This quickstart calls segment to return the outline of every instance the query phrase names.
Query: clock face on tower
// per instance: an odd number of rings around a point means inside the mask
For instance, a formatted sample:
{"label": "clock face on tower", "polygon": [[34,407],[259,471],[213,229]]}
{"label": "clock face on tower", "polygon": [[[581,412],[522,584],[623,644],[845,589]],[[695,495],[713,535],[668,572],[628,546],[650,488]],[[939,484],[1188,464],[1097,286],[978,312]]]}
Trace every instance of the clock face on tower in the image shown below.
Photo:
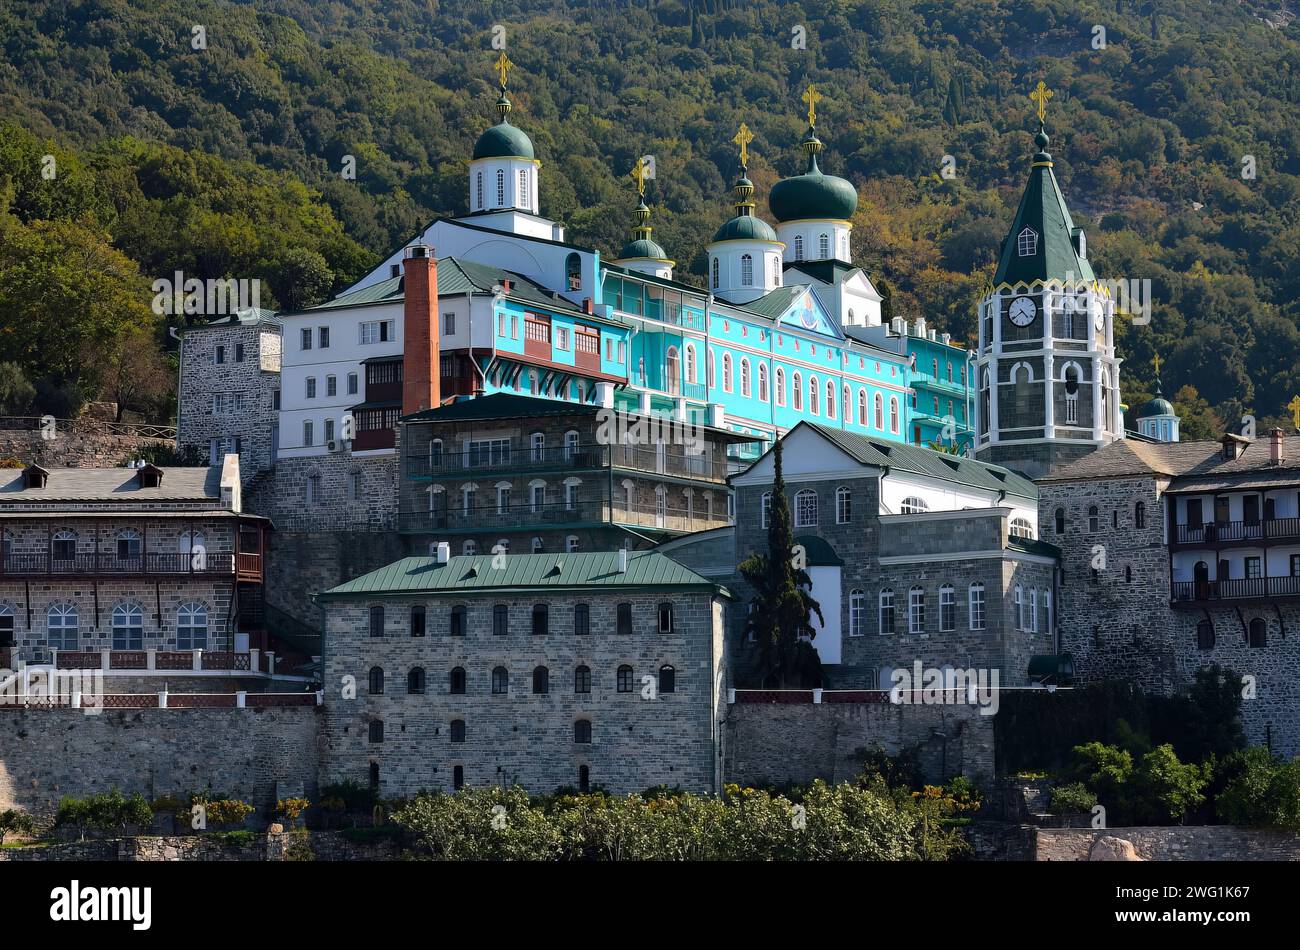
{"label": "clock face on tower", "polygon": [[1037,314],[1037,309],[1033,300],[1025,296],[1016,298],[1011,304],[1008,315],[1011,322],[1018,327],[1026,327],[1033,322]]}

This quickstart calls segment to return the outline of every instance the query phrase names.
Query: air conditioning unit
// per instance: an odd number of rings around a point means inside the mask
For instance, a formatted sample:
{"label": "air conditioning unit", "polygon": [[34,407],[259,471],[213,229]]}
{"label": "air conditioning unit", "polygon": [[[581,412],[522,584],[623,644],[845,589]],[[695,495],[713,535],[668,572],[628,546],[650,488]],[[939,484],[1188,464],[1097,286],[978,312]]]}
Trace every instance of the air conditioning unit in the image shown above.
{"label": "air conditioning unit", "polygon": [[342,444],[340,440],[332,439],[327,441],[326,446],[328,452],[333,453],[338,452],[340,449]]}

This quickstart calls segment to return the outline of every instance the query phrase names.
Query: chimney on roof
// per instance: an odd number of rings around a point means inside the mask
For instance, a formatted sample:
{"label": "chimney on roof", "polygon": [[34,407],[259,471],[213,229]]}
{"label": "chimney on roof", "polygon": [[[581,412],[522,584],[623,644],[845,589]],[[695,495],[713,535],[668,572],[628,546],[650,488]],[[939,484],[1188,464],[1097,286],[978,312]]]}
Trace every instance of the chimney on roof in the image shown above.
{"label": "chimney on roof", "polygon": [[500,282],[502,293],[510,293],[513,289],[513,281],[509,279],[504,279]]}
{"label": "chimney on roof", "polygon": [[1274,466],[1281,466],[1284,460],[1284,431],[1280,428],[1274,428],[1269,431],[1270,445],[1270,464]]}
{"label": "chimney on roof", "polygon": [[582,312],[589,315],[594,315],[594,306],[592,298],[583,298],[582,303]]}
{"label": "chimney on roof", "polygon": [[908,335],[907,325],[906,320],[902,317],[894,317],[891,323],[894,334],[901,337]]}
{"label": "chimney on roof", "polygon": [[447,542],[438,542],[435,547],[435,554],[437,563],[444,565],[449,563],[450,555],[450,544]]}
{"label": "chimney on roof", "polygon": [[440,348],[437,277],[437,264],[432,246],[418,243],[406,247],[404,254],[404,291],[402,413],[409,414],[438,406],[440,402]]}
{"label": "chimney on roof", "polygon": [[628,560],[628,551],[626,547],[621,547],[618,551],[618,572],[621,574],[626,573]]}
{"label": "chimney on roof", "polygon": [[927,338],[927,327],[925,317],[917,317],[914,323],[914,335],[923,338]]}

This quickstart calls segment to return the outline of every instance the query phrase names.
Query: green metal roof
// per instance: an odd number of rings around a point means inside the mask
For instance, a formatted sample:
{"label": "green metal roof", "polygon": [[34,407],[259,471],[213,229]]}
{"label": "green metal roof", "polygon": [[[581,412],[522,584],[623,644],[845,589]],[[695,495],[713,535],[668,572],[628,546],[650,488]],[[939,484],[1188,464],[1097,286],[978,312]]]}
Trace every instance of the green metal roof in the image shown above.
{"label": "green metal roof", "polygon": [[813,219],[849,220],[855,212],[858,201],[857,191],[850,182],[842,178],[825,174],[818,168],[815,155],[809,155],[809,168],[805,174],[783,179],[773,186],[769,195],[769,208],[778,222]]}
{"label": "green metal roof", "polygon": [[770,225],[752,214],[740,214],[726,221],[714,235],[711,243],[732,240],[750,240],[768,242],[777,242],[777,235]]}
{"label": "green metal roof", "polygon": [[[1077,231],[1052,170],[1051,156],[1044,149],[1048,140],[1047,134],[1040,132],[1036,139],[1040,150],[1034,157],[1028,182],[1009,233],[1003,244],[1001,257],[993,279],[994,286],[1052,280],[1094,281],[1095,276],[1089,262],[1078,254],[1075,244]],[[1018,236],[1028,227],[1038,235],[1036,253],[1023,257],[1019,255]]]}
{"label": "green metal roof", "polygon": [[845,563],[837,554],[829,542],[817,535],[799,535],[794,537],[794,543],[804,548],[807,566],[841,566]]}
{"label": "green metal roof", "polygon": [[626,244],[620,252],[619,259],[625,260],[638,259],[667,260],[666,254],[662,246],[650,239],[637,239]]}
{"label": "green metal roof", "polygon": [[774,320],[784,315],[797,299],[810,289],[810,285],[798,284],[791,284],[776,288],[763,296],[742,305],[728,304],[734,308],[753,312]]}
{"label": "green metal roof", "polygon": [[589,404],[506,393],[493,393],[472,398],[460,399],[442,406],[423,410],[403,417],[403,421],[428,420],[443,422],[533,418],[547,416],[582,415],[595,415],[600,407]]}
{"label": "green metal roof", "polygon": [[962,456],[953,455],[914,445],[870,438],[848,431],[830,428],[803,420],[795,428],[810,426],[864,465],[889,468],[942,479],[984,490],[1001,491],[1035,501],[1039,494],[1033,482],[1005,468]]}
{"label": "green metal roof", "polygon": [[454,556],[444,565],[432,557],[407,557],[319,594],[317,598],[332,600],[420,594],[470,594],[482,592],[644,589],[717,591],[728,597],[726,590],[668,557],[655,551],[628,552],[626,572],[618,571],[619,552],[605,552],[503,555],[503,567],[493,568],[496,555]]}
{"label": "green metal roof", "polygon": [[531,159],[535,158],[533,145],[526,133],[503,119],[497,124],[490,127],[481,134],[474,147],[472,155],[473,160],[498,157],[513,157]]}
{"label": "green metal roof", "polygon": [[783,270],[797,270],[822,283],[830,285],[839,284],[856,273],[860,272],[861,268],[855,265],[837,260],[822,260],[818,261],[786,261]]}

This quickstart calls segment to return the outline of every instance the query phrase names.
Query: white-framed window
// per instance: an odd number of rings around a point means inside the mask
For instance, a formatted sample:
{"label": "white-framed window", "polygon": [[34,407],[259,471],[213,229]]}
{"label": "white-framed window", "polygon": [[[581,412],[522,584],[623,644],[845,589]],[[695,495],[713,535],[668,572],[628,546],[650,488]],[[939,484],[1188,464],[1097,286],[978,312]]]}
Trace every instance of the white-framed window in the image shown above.
{"label": "white-framed window", "polygon": [[818,524],[818,495],[815,489],[803,489],[795,494],[795,527],[812,527]]}
{"label": "white-framed window", "polygon": [[1017,240],[1018,253],[1020,257],[1027,257],[1035,255],[1037,250],[1039,235],[1032,228],[1026,227],[1019,234]]}
{"label": "white-framed window", "polygon": [[578,536],[574,535],[568,535],[565,540],[565,549],[566,553],[577,553],[580,549],[580,542]]}
{"label": "white-framed window", "polygon": [[1029,632],[1034,633],[1038,633],[1038,589],[1030,587],[1029,592],[1028,616],[1029,624]]}
{"label": "white-framed window", "polygon": [[813,415],[818,415],[820,402],[819,395],[820,391],[817,376],[811,376],[809,380],[809,412]]}
{"label": "white-framed window", "polygon": [[117,650],[143,650],[143,611],[136,603],[122,602],[115,606],[112,613],[112,649]]}
{"label": "white-framed window", "polygon": [[470,483],[462,486],[462,510],[464,515],[469,516],[476,506],[477,488],[477,484]]}
{"label": "white-framed window", "polygon": [[316,397],[317,393],[317,381],[315,377],[307,377],[305,380],[305,398],[312,399]]}
{"label": "white-framed window", "polygon": [[792,395],[793,409],[796,411],[802,411],[803,407],[802,382],[802,378],[800,373],[796,372],[792,376]]}
{"label": "white-framed window", "polygon": [[208,623],[207,610],[201,603],[184,603],[177,608],[177,650],[206,649]]}
{"label": "white-framed window", "polygon": [[720,269],[719,258],[715,256],[711,262],[711,284],[713,289],[717,289],[720,285]]}
{"label": "white-framed window", "polygon": [[1014,624],[1016,630],[1023,630],[1025,626],[1023,595],[1022,586],[1018,584],[1014,586],[1013,596]]}
{"label": "white-framed window", "polygon": [[530,459],[534,462],[541,462],[545,460],[545,433],[535,432],[530,435]]}
{"label": "white-framed window", "polygon": [[496,173],[496,207],[505,207],[505,174],[503,169],[498,169]]}
{"label": "white-framed window", "polygon": [[880,591],[878,600],[879,606],[878,612],[879,616],[879,632],[882,635],[895,633],[895,603],[893,589],[885,588]]}
{"label": "white-framed window", "polygon": [[837,524],[846,524],[850,522],[852,517],[852,491],[846,486],[839,486],[836,491],[836,520]]}
{"label": "white-framed window", "polygon": [[[10,646],[15,642],[16,618],[13,608],[7,604],[0,602],[0,645]],[[8,543],[6,538],[6,548]]]}
{"label": "white-framed window", "polygon": [[794,257],[796,261],[803,261],[803,239],[802,235],[796,235],[794,238]]}
{"label": "white-framed window", "polygon": [[324,440],[327,444],[334,440],[335,430],[335,420],[332,418],[326,418],[324,421],[324,433],[323,431]]}
{"label": "white-framed window", "polygon": [[759,401],[768,402],[768,391],[767,368],[765,363],[759,362],[757,374],[758,380],[758,397]]}
{"label": "white-framed window", "polygon": [[740,371],[741,395],[747,397],[751,396],[751,371],[749,359],[742,357],[740,363]]}
{"label": "white-framed window", "polygon": [[564,436],[564,455],[565,461],[572,461],[577,455],[579,451],[580,435],[578,431],[574,430],[568,430]]}
{"label": "white-framed window", "polygon": [[566,510],[572,511],[576,510],[578,502],[578,488],[581,483],[579,479],[571,478],[564,481],[564,501]]}
{"label": "white-framed window", "polygon": [[867,427],[868,423],[867,394],[865,389],[860,389],[858,396],[858,424],[863,427]]}
{"label": "white-framed window", "polygon": [[311,327],[301,328],[300,335],[300,349],[304,351],[311,350],[313,345],[313,335]]}
{"label": "white-framed window", "polygon": [[923,499],[917,496],[909,496],[904,498],[900,506],[900,512],[906,514],[911,514],[927,512],[929,509],[928,503]]}
{"label": "white-framed window", "polygon": [[859,637],[865,634],[865,623],[866,599],[864,591],[860,589],[855,589],[850,592],[849,599],[849,637]]}
{"label": "white-framed window", "polygon": [[495,485],[496,491],[496,509],[498,514],[504,514],[509,511],[511,499],[512,485],[508,482],[500,482]]}
{"label": "white-framed window", "polygon": [[884,421],[883,398],[879,392],[874,395],[874,427],[880,431],[884,432]]}
{"label": "white-framed window", "polygon": [[785,373],[783,367],[777,367],[775,371],[775,397],[776,405],[784,407],[786,403]]}
{"label": "white-framed window", "polygon": [[78,611],[73,604],[61,603],[49,606],[47,613],[47,643],[53,649],[68,651],[77,649],[78,642]]}
{"label": "white-framed window", "polygon": [[1050,590],[1044,589],[1042,592],[1044,617],[1043,632],[1049,634],[1053,631],[1052,620],[1052,613],[1051,594]]}
{"label": "white-framed window", "polygon": [[448,312],[443,315],[443,334],[446,336],[451,336],[455,334],[456,328],[456,314],[452,312]]}
{"label": "white-framed window", "polygon": [[303,421],[303,447],[311,447],[314,443],[314,423],[310,420]]}
{"label": "white-framed window", "polygon": [[525,210],[529,210],[531,205],[528,184],[528,175],[525,169],[518,170],[518,193],[516,205]]}
{"label": "white-framed window", "polygon": [[534,482],[530,484],[530,504],[532,513],[537,513],[544,510],[546,495],[546,486],[544,482]]}
{"label": "white-framed window", "polygon": [[463,542],[462,551],[465,556],[476,556],[478,551],[476,539],[467,539]]}
{"label": "white-framed window", "polygon": [[347,377],[347,395],[357,395],[359,390],[359,377],[357,373],[349,373]]}
{"label": "white-framed window", "polygon": [[744,286],[753,286],[754,282],[753,259],[750,254],[743,254],[740,261],[741,273],[741,284]]}
{"label": "white-framed window", "polygon": [[908,605],[908,629],[910,634],[920,634],[925,632],[925,590],[919,586],[915,586],[909,590]]}
{"label": "white-framed window", "polygon": [[829,235],[826,233],[821,233],[819,237],[819,259],[824,260],[830,258],[830,250]]}
{"label": "white-framed window", "polygon": [[722,357],[722,386],[724,391],[729,393],[733,391],[732,366],[732,359],[730,353],[724,353]]}
{"label": "white-framed window", "polygon": [[481,170],[476,173],[476,210],[482,210],[484,205],[484,189],[483,174]]}
{"label": "white-framed window", "polygon": [[326,397],[332,397],[337,395],[337,379],[335,375],[326,375]]}
{"label": "white-framed window", "polygon": [[390,319],[377,321],[366,321],[359,324],[359,344],[371,344],[395,340],[395,320]]}
{"label": "white-framed window", "polygon": [[940,632],[946,632],[956,631],[956,605],[955,588],[950,584],[944,584],[940,589],[940,599],[939,603],[940,613]]}
{"label": "white-framed window", "polygon": [[543,540],[539,537],[533,537],[531,544],[531,553],[536,554],[543,553],[544,549]]}
{"label": "white-framed window", "polygon": [[769,527],[772,505],[773,496],[772,492],[768,491],[763,493],[761,497],[761,526],[763,530]]}
{"label": "white-framed window", "polygon": [[841,415],[843,420],[847,423],[852,422],[852,397],[851,390],[848,384],[844,384],[842,390],[842,410]]}
{"label": "white-framed window", "polygon": [[897,435],[900,431],[900,422],[899,401],[897,397],[890,397],[890,431]]}
{"label": "white-framed window", "polygon": [[985,588],[982,582],[976,582],[971,584],[968,590],[968,625],[970,630],[977,631],[985,629]]}
{"label": "white-framed window", "polygon": [[1011,520],[1009,528],[1009,532],[1012,537],[1030,539],[1034,539],[1034,530],[1033,526],[1029,520],[1022,517],[1018,517]]}

